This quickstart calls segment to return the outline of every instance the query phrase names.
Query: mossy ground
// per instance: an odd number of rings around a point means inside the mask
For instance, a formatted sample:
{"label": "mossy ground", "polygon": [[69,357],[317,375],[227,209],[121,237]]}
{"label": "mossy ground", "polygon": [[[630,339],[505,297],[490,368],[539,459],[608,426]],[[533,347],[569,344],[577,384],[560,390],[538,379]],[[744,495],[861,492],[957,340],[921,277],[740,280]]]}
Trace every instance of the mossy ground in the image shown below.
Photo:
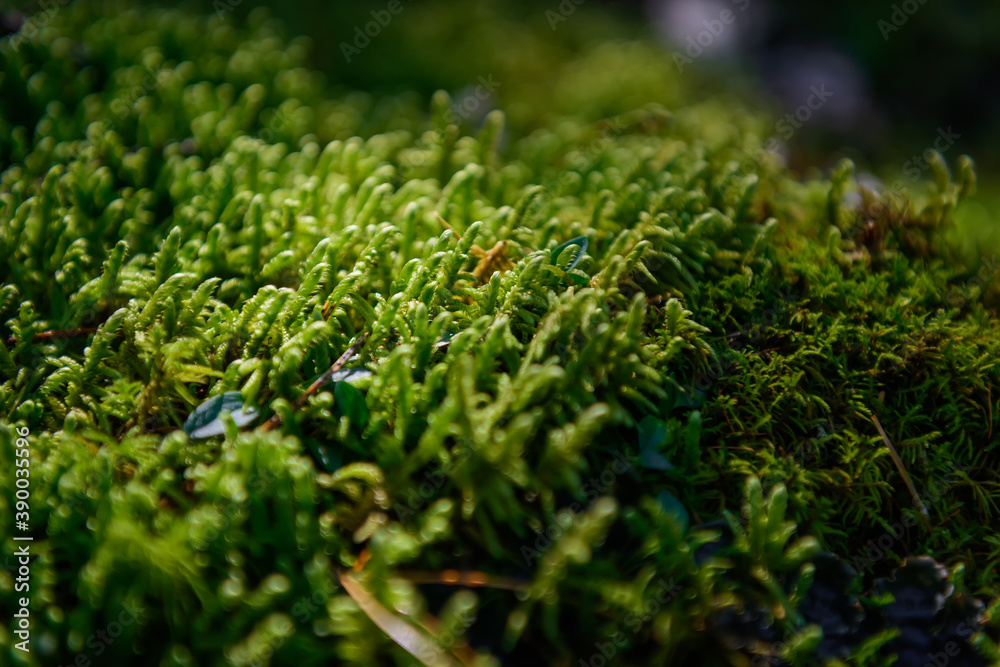
{"label": "mossy ground", "polygon": [[[727,95],[702,101],[657,48],[640,42],[576,43],[599,23],[584,12],[559,30],[482,21],[482,48],[509,49],[496,91],[466,114],[462,97],[434,96],[429,115],[418,96],[348,92],[307,68],[308,43],[288,40],[258,11],[240,29],[220,18],[153,10],[101,11],[73,4],[29,38],[7,37],[0,52],[0,309],[9,343],[0,350],[0,454],[4,489],[14,489],[14,426],[30,429],[33,653],[16,651],[12,624],[0,632],[4,658],[14,664],[68,664],[79,654],[96,664],[410,664],[414,659],[372,622],[337,572],[359,566],[348,581],[417,624],[452,657],[469,641],[479,664],[578,664],[621,635],[613,660],[628,664],[817,664],[818,630],[797,613],[823,549],[862,569],[857,594],[912,555],[929,555],[950,568],[956,590],[981,598],[995,618],[1000,591],[998,436],[996,262],[971,258],[954,227],[955,210],[974,187],[971,161],[934,162],[930,181],[904,196],[872,192],[845,162],[828,176],[802,181],[761,150],[768,120]],[[180,428],[203,400],[232,390],[282,423],[275,430],[227,428],[225,436],[196,441]],[[362,333],[363,405],[328,386],[295,410],[296,400]],[[475,570],[515,580],[517,591],[420,583],[414,571]],[[786,642],[736,646],[722,618],[732,610],[759,615]],[[740,533],[723,556],[706,562],[698,550],[719,533],[693,528],[727,516]],[[879,631],[844,664],[891,664],[893,634]],[[928,511],[929,531],[871,418],[884,425]],[[11,541],[4,540],[0,610],[16,606]],[[976,639],[979,652],[995,660],[998,628],[993,620]],[[2,534],[14,534],[11,493],[0,498]],[[112,642],[98,638],[124,611],[135,617]],[[573,249],[555,249],[580,236],[588,242],[578,264]],[[414,5],[412,31],[431,25]],[[870,616],[889,600],[864,597]]]}

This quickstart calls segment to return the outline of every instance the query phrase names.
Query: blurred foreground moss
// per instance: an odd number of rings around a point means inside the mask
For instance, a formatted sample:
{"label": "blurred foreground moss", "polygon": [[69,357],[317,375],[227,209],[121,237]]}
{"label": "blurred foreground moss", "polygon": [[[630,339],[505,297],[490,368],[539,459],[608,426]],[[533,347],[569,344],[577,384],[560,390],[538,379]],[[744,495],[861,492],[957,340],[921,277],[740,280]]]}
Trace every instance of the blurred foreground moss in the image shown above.
{"label": "blurred foreground moss", "polygon": [[[239,29],[222,19],[158,10],[99,12],[74,3],[33,34],[8,36],[0,48],[0,307],[7,344],[0,349],[0,457],[4,489],[14,489],[15,425],[31,432],[32,654],[17,651],[13,623],[0,630],[0,651],[13,664],[249,665],[392,664],[512,664],[890,664],[921,664],[957,645],[962,665],[998,660],[998,473],[992,384],[999,384],[995,260],[973,258],[955,232],[956,209],[975,186],[971,160],[932,163],[933,181],[901,196],[841,165],[827,178],[795,180],[762,145],[767,122],[732,99],[695,100],[655,47],[617,41],[579,53],[538,51],[538,71],[560,71],[560,93],[535,97],[524,81],[466,114],[468,96],[436,94],[428,116],[418,98],[345,91],[305,68],[306,41],[289,41],[258,11]],[[220,416],[221,437],[196,438],[181,428],[200,404],[233,391],[264,417],[244,430]],[[922,517],[872,424],[873,415],[884,424],[928,510]],[[18,605],[12,541],[0,545],[0,610]],[[307,387],[364,334],[364,343],[338,381],[307,394]],[[15,534],[12,493],[0,497],[2,534]],[[541,44],[538,26],[517,28],[516,39]],[[498,51],[507,35],[486,28],[481,38]],[[391,626],[420,635],[393,642]]]}

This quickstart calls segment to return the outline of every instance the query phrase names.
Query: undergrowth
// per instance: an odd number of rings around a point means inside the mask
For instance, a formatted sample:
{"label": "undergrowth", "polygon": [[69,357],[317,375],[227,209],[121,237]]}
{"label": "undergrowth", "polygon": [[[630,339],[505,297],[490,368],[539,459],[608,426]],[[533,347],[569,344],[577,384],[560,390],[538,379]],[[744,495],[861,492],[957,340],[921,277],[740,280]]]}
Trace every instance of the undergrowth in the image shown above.
{"label": "undergrowth", "polygon": [[[947,613],[960,608],[974,616],[976,634],[962,659],[996,660],[1000,494],[992,385],[999,378],[994,263],[971,261],[952,243],[954,211],[975,186],[971,160],[933,163],[934,179],[904,197],[874,191],[845,161],[824,178],[798,181],[762,145],[767,120],[726,97],[682,103],[684,87],[662,53],[642,43],[614,42],[577,56],[544,52],[574,103],[560,105],[514,84],[471,118],[443,91],[425,109],[418,97],[343,91],[308,69],[306,40],[289,41],[258,11],[239,29],[223,19],[148,9],[103,13],[73,4],[30,38],[7,36],[0,50],[0,313],[6,345],[0,347],[0,456],[4,489],[13,490],[15,426],[30,430],[33,651],[17,651],[13,623],[0,631],[3,655],[14,664],[70,664],[78,654],[97,664],[412,664],[414,650],[426,664],[598,664],[593,657],[624,664],[885,664],[912,649],[887,579],[910,556],[930,556],[947,568]],[[229,391],[263,416],[242,429],[222,415],[222,437],[196,438],[182,428],[201,403]],[[860,613],[854,640],[817,617],[818,573],[843,578],[850,614]],[[350,381],[308,389],[352,344],[361,340]],[[14,543],[3,541],[0,609],[14,613]],[[423,641],[396,642],[376,623],[381,614],[421,627]],[[915,504],[872,419],[884,425],[928,513]],[[14,534],[12,493],[0,497],[2,534]],[[490,575],[482,587],[446,586],[467,570]],[[111,642],[100,637],[125,613],[131,620]],[[904,573],[942,571],[911,557]]]}

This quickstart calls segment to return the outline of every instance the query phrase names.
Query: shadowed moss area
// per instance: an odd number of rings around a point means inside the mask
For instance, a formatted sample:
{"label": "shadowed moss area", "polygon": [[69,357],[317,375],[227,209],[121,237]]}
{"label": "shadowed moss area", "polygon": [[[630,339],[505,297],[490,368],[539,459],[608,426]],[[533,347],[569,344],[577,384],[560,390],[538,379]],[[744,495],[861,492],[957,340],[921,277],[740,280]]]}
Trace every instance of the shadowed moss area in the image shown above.
{"label": "shadowed moss area", "polygon": [[[0,543],[0,606],[7,620],[27,594],[32,618],[31,654],[18,650],[15,621],[0,627],[2,664],[243,665],[498,664],[922,665],[944,655],[961,665],[1000,664],[1000,476],[994,383],[999,387],[996,260],[972,253],[955,223],[976,187],[972,161],[931,160],[926,184],[896,194],[844,162],[827,175],[803,180],[761,147],[773,122],[735,95],[707,97],[653,44],[624,40],[587,43],[602,14],[583,9],[560,25],[482,22],[482,49],[512,53],[502,66],[432,96],[362,92],[308,68],[309,41],[291,38],[259,10],[237,27],[230,16],[75,4],[0,41],[0,429],[0,533],[14,536],[17,437],[29,432],[31,588],[20,591],[14,541]],[[217,434],[203,438],[210,398],[224,396],[260,414],[218,414]],[[310,388],[354,343],[359,347],[329,384]],[[923,512],[878,431],[876,419],[902,460]],[[391,29],[425,31],[422,14]]]}

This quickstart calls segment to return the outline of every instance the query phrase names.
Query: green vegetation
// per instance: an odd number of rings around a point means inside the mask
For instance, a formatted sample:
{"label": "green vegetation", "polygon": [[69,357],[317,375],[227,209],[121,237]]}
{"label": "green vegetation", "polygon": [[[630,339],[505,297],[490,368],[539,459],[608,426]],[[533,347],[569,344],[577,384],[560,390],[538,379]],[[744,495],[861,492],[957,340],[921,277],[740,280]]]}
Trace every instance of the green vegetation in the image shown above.
{"label": "green vegetation", "polygon": [[[931,163],[930,180],[904,198],[880,193],[845,161],[828,177],[797,179],[761,147],[772,121],[728,96],[699,101],[662,52],[644,43],[619,41],[582,49],[575,31],[597,22],[582,11],[550,36],[548,26],[483,25],[483,49],[512,49],[496,93],[471,101],[435,94],[428,114],[420,97],[345,91],[308,68],[306,41],[289,41],[258,11],[239,29],[222,18],[146,9],[100,13],[79,3],[63,9],[31,38],[7,37],[0,47],[0,314],[7,346],[0,346],[0,534],[14,535],[15,427],[31,431],[32,653],[18,652],[14,621],[0,630],[3,664],[52,664],[239,665],[414,664],[401,642],[428,664],[604,664],[747,664],[923,664],[965,620],[961,665],[1000,661],[1000,475],[993,413],[1000,414],[996,262],[978,260],[955,228],[956,209],[976,186],[971,160]],[[0,608],[9,619],[17,606],[15,544],[0,543]],[[871,418],[883,424],[928,512],[920,513]],[[308,389],[354,342],[360,345],[331,383]],[[204,401],[225,395],[227,409],[246,404],[261,416],[211,411]],[[480,572],[492,575],[483,587],[443,585]],[[929,611],[912,602],[929,591],[940,596]],[[197,437],[215,416],[222,435]]]}

